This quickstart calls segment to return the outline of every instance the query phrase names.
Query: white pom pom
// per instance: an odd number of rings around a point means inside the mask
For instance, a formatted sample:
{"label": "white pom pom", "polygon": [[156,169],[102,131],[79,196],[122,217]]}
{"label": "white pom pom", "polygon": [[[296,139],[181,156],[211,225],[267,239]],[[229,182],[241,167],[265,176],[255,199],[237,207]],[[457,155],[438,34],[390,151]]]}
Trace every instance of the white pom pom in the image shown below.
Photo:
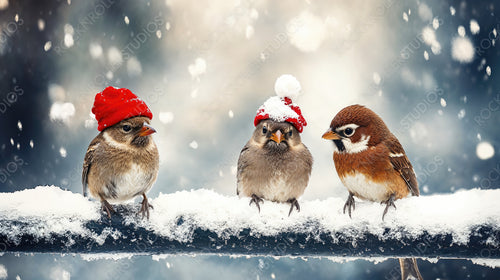
{"label": "white pom pom", "polygon": [[280,97],[287,97],[293,100],[295,98],[298,96],[301,90],[301,86],[299,81],[293,76],[288,74],[287,74],[280,76],[276,81],[274,86],[276,94]]}

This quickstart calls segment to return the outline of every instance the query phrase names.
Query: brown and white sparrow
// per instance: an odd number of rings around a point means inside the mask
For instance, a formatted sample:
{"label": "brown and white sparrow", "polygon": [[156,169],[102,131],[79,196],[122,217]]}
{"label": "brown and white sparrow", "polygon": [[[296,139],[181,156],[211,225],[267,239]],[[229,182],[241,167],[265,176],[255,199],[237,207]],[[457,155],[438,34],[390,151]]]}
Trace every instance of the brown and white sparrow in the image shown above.
{"label": "brown and white sparrow", "polygon": [[237,192],[239,196],[251,197],[250,204],[255,203],[260,212],[260,204],[264,199],[276,202],[287,202],[291,204],[289,216],[294,207],[300,212],[300,207],[297,200],[303,193],[308,184],[313,162],[312,155],[301,140],[300,133],[307,124],[301,113],[300,108],[291,102],[291,97],[297,95],[300,90],[300,84],[292,75],[283,75],[276,81],[275,88],[278,95],[270,98],[260,107],[254,121],[256,127],[251,138],[243,148],[238,159],[237,180]]}
{"label": "brown and white sparrow", "polygon": [[384,218],[390,206],[396,208],[394,201],[405,197],[411,194],[415,196],[419,195],[418,183],[412,166],[402,146],[398,140],[389,130],[381,118],[371,110],[361,105],[352,105],[341,110],[333,119],[327,132],[322,135],[324,139],[333,140],[334,144],[333,160],[338,174],[342,182],[349,192],[349,196],[344,206],[344,214],[347,207],[350,216],[355,207],[354,196],[362,199],[386,204],[382,217]]}
{"label": "brown and white sparrow", "polygon": [[[333,160],[339,177],[344,185],[349,190],[349,195],[343,210],[345,214],[346,208],[350,217],[352,212],[355,208],[354,196],[362,199],[386,204],[382,217],[383,220],[390,206],[396,207],[393,201],[406,197],[410,194],[414,196],[419,196],[418,184],[414,170],[402,146],[398,140],[389,130],[384,122],[375,112],[361,105],[352,105],[341,110],[333,119],[328,130],[323,135],[324,139],[333,140],[334,144]],[[415,258],[400,258],[400,263],[402,279],[412,276],[422,280]]]}
{"label": "brown and white sparrow", "polygon": [[91,195],[101,201],[103,209],[110,218],[114,210],[110,203],[121,202],[130,200],[139,195],[143,197],[139,213],[149,218],[149,207],[153,208],[149,203],[146,195],[156,180],[159,168],[159,154],[155,143],[151,135],[156,131],[149,125],[152,115],[145,103],[127,89],[118,89],[109,87],[96,96],[93,111],[99,124],[99,130],[103,130],[91,142],[87,150],[84,160],[82,176],[83,190],[85,195],[87,187]]}

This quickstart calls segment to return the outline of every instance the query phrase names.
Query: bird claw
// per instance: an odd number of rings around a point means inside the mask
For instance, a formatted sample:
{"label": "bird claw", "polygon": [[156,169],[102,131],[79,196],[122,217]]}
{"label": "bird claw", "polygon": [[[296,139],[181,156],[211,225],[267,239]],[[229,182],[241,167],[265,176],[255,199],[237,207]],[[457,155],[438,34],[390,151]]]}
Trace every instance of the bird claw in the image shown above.
{"label": "bird claw", "polygon": [[350,192],[349,191],[349,195],[347,200],[344,205],[343,211],[344,215],[346,211],[346,208],[348,208],[348,214],[350,218],[352,218],[351,215],[352,211],[355,210],[355,202],[353,194]]}
{"label": "bird claw", "polygon": [[385,203],[386,205],[386,206],[383,213],[382,219],[383,221],[386,214],[387,213],[390,206],[392,206],[396,209],[397,209],[395,204],[394,203],[395,198],[395,194],[391,194],[391,195],[387,201],[381,203]]}
{"label": "bird claw", "polygon": [[260,214],[260,207],[259,203],[264,203],[264,200],[256,195],[254,194],[252,194],[251,199],[249,203],[249,207],[252,203],[255,203],[258,209],[258,210]]}
{"label": "bird claw", "polygon": [[143,219],[145,215],[149,221],[150,214],[149,209],[149,208],[154,209],[154,207],[150,204],[149,203],[147,198],[145,194],[143,194],[143,199],[142,201],[140,210],[137,213],[137,215],[141,214]]}
{"label": "bird claw", "polygon": [[295,205],[295,207],[299,213],[300,211],[300,206],[296,198],[293,198],[287,201],[291,204],[291,206],[289,211],[289,215],[288,215],[289,217],[292,212]]}
{"label": "bird claw", "polygon": [[116,212],[113,208],[111,204],[107,201],[103,199],[102,201],[101,199],[101,204],[102,210],[106,212],[109,219],[111,219],[111,213],[116,213]]}

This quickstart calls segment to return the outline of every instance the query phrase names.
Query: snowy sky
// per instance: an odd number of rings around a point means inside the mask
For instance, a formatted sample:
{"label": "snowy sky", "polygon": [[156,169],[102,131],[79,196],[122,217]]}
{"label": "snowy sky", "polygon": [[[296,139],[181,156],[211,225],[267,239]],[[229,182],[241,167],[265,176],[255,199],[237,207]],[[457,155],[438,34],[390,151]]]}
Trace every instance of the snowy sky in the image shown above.
{"label": "snowy sky", "polygon": [[[7,133],[2,134],[0,148],[4,170],[11,161],[16,164],[17,169],[4,175],[7,191],[43,184],[54,184],[80,192],[80,170],[86,146],[97,133],[95,121],[90,113],[94,96],[106,86],[127,87],[146,101],[154,113],[153,125],[159,133],[154,136],[161,154],[161,172],[151,195],[193,188],[211,188],[225,194],[234,194],[236,164],[239,152],[252,133],[254,113],[274,92],[274,81],[282,74],[293,74],[302,84],[302,94],[295,100],[309,124],[304,130],[302,138],[313,154],[315,161],[311,182],[303,197],[310,199],[327,196],[345,196],[346,192],[335,173],[331,159],[332,145],[320,138],[335,114],[343,107],[357,103],[364,104],[379,113],[403,144],[416,170],[423,193],[444,192],[473,187],[498,187],[498,153],[499,87],[495,66],[498,61],[497,35],[498,19],[494,15],[494,6],[479,9],[466,2],[444,8],[428,3],[386,1],[337,3],[333,5],[295,1],[293,5],[263,1],[230,2],[217,0],[208,7],[193,1],[154,1],[146,3],[123,3],[103,1],[52,4],[40,12],[28,10],[19,3],[10,3],[1,12],[4,36],[0,46],[1,54],[5,59],[1,94],[11,103],[0,106]],[[30,53],[29,59],[20,59]]]}

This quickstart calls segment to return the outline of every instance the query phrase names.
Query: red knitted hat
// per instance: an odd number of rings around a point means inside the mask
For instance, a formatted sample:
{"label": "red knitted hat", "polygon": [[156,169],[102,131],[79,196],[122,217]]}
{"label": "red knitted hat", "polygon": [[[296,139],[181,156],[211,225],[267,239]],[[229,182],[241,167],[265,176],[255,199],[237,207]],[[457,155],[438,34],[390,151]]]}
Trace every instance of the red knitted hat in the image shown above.
{"label": "red knitted hat", "polygon": [[106,128],[114,125],[125,119],[136,116],[144,116],[150,119],[153,117],[152,113],[144,101],[139,98],[128,89],[124,88],[117,88],[109,86],[95,96],[95,99],[92,111],[98,123],[98,130],[101,131]]}
{"label": "red knitted hat", "polygon": [[301,88],[300,84],[294,76],[290,75],[282,75],[276,80],[275,89],[277,96],[270,97],[258,110],[254,121],[254,125],[257,126],[262,120],[271,119],[278,122],[290,122],[299,132],[303,132],[303,126],[307,126],[307,122],[302,115],[300,108],[292,102],[292,98],[296,97],[299,95]]}

